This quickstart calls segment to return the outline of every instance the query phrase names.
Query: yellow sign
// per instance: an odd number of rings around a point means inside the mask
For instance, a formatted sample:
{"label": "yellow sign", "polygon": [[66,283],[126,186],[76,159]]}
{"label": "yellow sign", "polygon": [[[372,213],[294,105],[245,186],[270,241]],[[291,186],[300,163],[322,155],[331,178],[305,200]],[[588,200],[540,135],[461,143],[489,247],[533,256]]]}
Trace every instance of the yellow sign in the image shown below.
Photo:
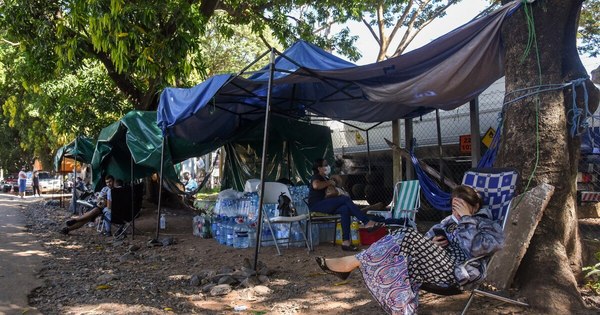
{"label": "yellow sign", "polygon": [[489,148],[490,147],[494,136],[496,131],[491,127],[490,127],[482,138],[481,140],[484,145]]}

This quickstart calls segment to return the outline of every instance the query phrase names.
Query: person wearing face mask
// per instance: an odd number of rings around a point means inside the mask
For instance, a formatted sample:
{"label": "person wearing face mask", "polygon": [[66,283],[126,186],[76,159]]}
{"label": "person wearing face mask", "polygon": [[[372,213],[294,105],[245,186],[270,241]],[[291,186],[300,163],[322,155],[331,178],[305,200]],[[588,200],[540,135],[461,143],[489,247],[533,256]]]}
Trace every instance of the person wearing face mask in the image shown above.
{"label": "person wearing face mask", "polygon": [[487,208],[480,209],[482,201],[479,195],[473,188],[463,185],[455,188],[452,193],[452,214],[434,226],[423,235],[410,227],[401,228],[375,242],[366,250],[355,255],[329,259],[322,257],[315,257],[321,270],[345,280],[354,269],[360,268],[364,283],[383,309],[389,314],[415,314],[418,306],[418,292],[421,285],[425,284],[439,288],[446,288],[475,283],[482,280],[485,267],[480,261],[466,263],[470,258],[488,255],[501,249],[504,241],[503,231],[500,225],[491,219],[491,214]]}
{"label": "person wearing face mask", "polygon": [[326,191],[328,187],[335,187],[336,182],[328,177],[332,170],[325,159],[320,158],[315,160],[312,168],[313,174],[310,180],[308,200],[308,206],[310,211],[332,214],[339,214],[341,218],[342,240],[342,250],[349,251],[358,251],[357,247],[352,245],[350,237],[351,223],[351,217],[354,216],[363,223],[365,228],[373,230],[379,227],[380,223],[372,221],[358,208],[348,196],[344,195],[340,195],[333,197],[326,198]]}

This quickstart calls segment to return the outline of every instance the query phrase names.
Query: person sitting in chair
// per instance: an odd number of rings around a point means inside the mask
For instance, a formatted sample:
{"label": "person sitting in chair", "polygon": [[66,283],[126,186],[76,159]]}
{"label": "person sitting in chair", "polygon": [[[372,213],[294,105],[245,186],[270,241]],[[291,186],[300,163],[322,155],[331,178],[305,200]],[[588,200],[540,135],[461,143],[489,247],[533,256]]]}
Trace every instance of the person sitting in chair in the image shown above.
{"label": "person sitting in chair", "polygon": [[482,280],[482,265],[480,261],[464,264],[470,258],[488,255],[502,248],[504,238],[501,226],[493,220],[488,208],[480,209],[482,201],[479,195],[473,188],[466,186],[457,186],[452,193],[452,214],[433,226],[424,236],[409,226],[399,229],[375,242],[366,250],[356,255],[329,259],[322,257],[316,257],[317,262],[322,270],[345,280],[355,268],[360,268],[366,286],[385,311],[391,314],[415,314],[418,304],[418,292],[421,285],[425,284],[439,288],[450,288]]}
{"label": "person sitting in chair", "polygon": [[381,224],[369,219],[367,215],[360,210],[347,195],[340,195],[329,197],[326,196],[326,189],[331,189],[336,187],[336,182],[328,177],[330,173],[330,168],[326,160],[319,158],[313,164],[313,175],[310,180],[308,200],[308,206],[310,211],[332,214],[339,214],[341,218],[342,240],[342,250],[349,251],[358,251],[357,247],[352,245],[350,237],[351,223],[351,217],[354,216],[363,223],[365,228],[372,230],[378,228]]}
{"label": "person sitting in chair", "polygon": [[80,228],[87,223],[93,221],[98,215],[102,214],[103,210],[106,206],[107,202],[107,197],[114,186],[115,181],[113,175],[107,175],[105,178],[105,182],[106,186],[102,188],[99,194],[96,205],[93,209],[78,217],[67,220],[65,224],[66,226],[59,231],[65,235],[72,231]]}
{"label": "person sitting in chair", "polygon": [[198,187],[198,185],[195,179],[191,177],[189,172],[185,172],[183,175],[185,184],[185,192],[188,193],[192,193],[196,191]]}

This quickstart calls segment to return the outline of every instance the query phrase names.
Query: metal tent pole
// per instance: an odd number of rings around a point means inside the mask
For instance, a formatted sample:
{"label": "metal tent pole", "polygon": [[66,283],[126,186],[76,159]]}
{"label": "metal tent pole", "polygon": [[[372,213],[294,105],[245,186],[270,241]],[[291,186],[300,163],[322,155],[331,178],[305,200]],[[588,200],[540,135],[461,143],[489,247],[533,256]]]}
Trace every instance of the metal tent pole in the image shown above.
{"label": "metal tent pole", "polygon": [[[74,152],[75,154],[73,155],[74,159],[73,177],[72,182],[73,182],[72,187],[72,196],[73,214],[77,213],[77,208],[76,204],[77,200],[76,191],[75,187],[76,185],[75,181],[77,176],[77,172],[76,168],[77,166],[78,142],[78,137],[80,136],[76,136],[75,141]],[[64,186],[64,182],[63,181],[62,186]]]}
{"label": "metal tent pole", "polygon": [[133,156],[131,156],[130,163],[130,179],[131,199],[131,204],[132,232],[132,240],[134,240],[135,236],[135,215],[134,206],[135,208],[134,202],[135,198],[134,189],[134,165]]}
{"label": "metal tent pole", "polygon": [[263,145],[261,167],[261,175],[260,192],[258,210],[257,240],[255,247],[254,268],[257,271],[259,250],[261,243],[263,216],[264,189],[265,185],[265,177],[268,143],[269,121],[270,115],[271,95],[275,65],[275,52],[273,48],[271,48],[269,67],[269,74],[265,112],[265,117],[263,141]]}
{"label": "metal tent pole", "polygon": [[158,241],[160,225],[161,207],[163,184],[163,173],[164,159],[165,147],[167,144],[167,136],[163,134],[163,139],[162,143],[161,154],[160,177],[159,175],[159,192],[157,210],[157,219],[156,226],[155,241]]}

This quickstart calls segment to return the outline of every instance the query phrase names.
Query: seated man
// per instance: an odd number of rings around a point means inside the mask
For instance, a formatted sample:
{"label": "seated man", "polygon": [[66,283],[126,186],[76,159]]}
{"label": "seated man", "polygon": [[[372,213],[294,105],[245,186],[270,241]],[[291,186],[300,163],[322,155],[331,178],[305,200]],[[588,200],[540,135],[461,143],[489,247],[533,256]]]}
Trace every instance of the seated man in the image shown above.
{"label": "seated man", "polygon": [[93,209],[80,216],[76,218],[70,219],[66,221],[66,227],[63,227],[60,232],[66,235],[71,231],[78,229],[87,223],[93,221],[97,216],[101,214],[103,210],[106,206],[107,201],[107,197],[110,191],[113,187],[115,181],[113,175],[107,175],[105,178],[105,182],[106,186],[101,189],[96,205]]}
{"label": "seated man", "polygon": [[197,190],[198,186],[197,182],[192,178],[191,177],[189,172],[186,172],[182,175],[184,176],[185,188],[185,192],[187,193],[194,192]]}

